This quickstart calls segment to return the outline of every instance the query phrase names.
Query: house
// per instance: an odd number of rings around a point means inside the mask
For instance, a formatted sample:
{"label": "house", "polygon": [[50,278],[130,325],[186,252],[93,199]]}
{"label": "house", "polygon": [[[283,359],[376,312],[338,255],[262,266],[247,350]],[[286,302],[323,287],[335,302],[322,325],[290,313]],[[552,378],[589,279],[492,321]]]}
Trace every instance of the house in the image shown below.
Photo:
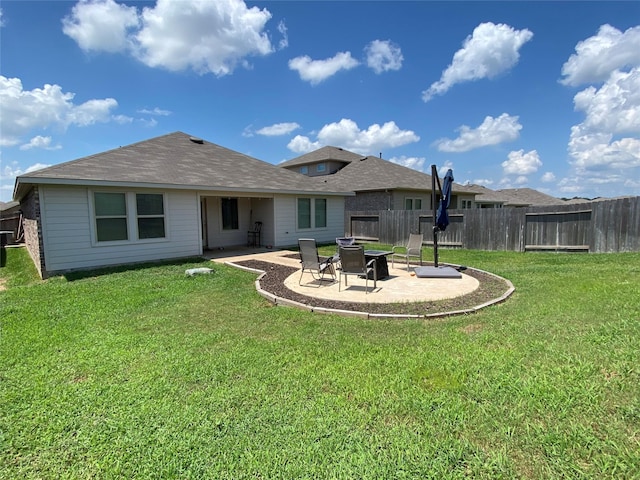
{"label": "house", "polygon": [[261,244],[279,247],[295,245],[299,237],[312,237],[321,242],[332,242],[344,233],[344,199],[355,194],[349,189],[337,191],[334,187],[181,132],[176,132],[123,147],[89,156],[19,176],[15,183],[14,200],[19,201],[24,219],[25,243],[42,277],[64,271],[202,255],[204,250],[246,244],[248,233],[256,221],[262,221]]}
{"label": "house", "polygon": [[[345,199],[345,209],[351,211],[378,210],[432,210],[432,176],[374,156],[364,156],[333,146],[326,146],[319,149],[279,164],[279,167],[310,177],[318,184],[327,185],[336,190],[348,190],[355,191],[356,195]],[[475,192],[464,185],[453,183],[450,209],[460,208],[474,200]]]}
{"label": "house", "polygon": [[551,196],[530,188],[522,188],[508,189],[492,190],[482,186],[473,185],[468,187],[477,193],[474,204],[476,208],[492,208],[515,207],[543,206],[567,204],[565,200]]}

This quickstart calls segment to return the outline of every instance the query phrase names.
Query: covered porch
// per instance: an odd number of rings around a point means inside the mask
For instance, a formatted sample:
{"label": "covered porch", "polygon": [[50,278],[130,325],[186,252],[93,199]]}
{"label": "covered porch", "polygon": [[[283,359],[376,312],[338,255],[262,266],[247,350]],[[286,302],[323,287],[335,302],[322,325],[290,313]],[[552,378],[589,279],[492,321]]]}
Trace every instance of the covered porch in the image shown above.
{"label": "covered porch", "polygon": [[[237,193],[226,193],[219,195],[209,194],[200,196],[200,212],[203,252],[251,245],[257,247],[274,245],[275,233],[274,198],[241,196]],[[256,230],[257,222],[259,222],[259,234],[248,234]]]}

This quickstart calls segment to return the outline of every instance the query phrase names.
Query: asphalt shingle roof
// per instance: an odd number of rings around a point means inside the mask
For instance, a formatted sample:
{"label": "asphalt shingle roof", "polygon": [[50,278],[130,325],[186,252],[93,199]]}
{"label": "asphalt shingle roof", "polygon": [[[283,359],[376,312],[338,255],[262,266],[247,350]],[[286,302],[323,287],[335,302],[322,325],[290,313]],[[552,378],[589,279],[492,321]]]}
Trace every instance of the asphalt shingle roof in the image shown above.
{"label": "asphalt shingle roof", "polygon": [[71,161],[19,176],[16,181],[16,196],[19,197],[19,185],[38,183],[101,183],[130,184],[179,188],[194,188],[210,190],[227,190],[257,192],[308,192],[345,194],[353,191],[349,189],[340,192],[333,190],[327,185],[313,182],[309,178],[246,155],[203,140],[193,141],[193,137],[182,132],[175,132],[144,141]]}
{"label": "asphalt shingle roof", "polygon": [[515,189],[503,189],[495,191],[487,189],[486,192],[476,196],[476,201],[482,201],[494,203],[501,202],[506,206],[534,206],[557,205],[566,204],[564,200],[551,196],[530,188],[517,188]]}
{"label": "asphalt shingle roof", "polygon": [[[335,173],[329,175],[309,177],[317,182],[326,184],[337,189],[346,189],[354,191],[366,191],[390,189],[423,190],[431,191],[432,183],[431,175],[391,162],[375,156],[364,156],[336,147],[328,146],[279,164],[284,169],[302,165],[332,160],[339,160],[347,163],[344,167]],[[453,193],[474,193],[465,186],[454,183],[453,188]]]}

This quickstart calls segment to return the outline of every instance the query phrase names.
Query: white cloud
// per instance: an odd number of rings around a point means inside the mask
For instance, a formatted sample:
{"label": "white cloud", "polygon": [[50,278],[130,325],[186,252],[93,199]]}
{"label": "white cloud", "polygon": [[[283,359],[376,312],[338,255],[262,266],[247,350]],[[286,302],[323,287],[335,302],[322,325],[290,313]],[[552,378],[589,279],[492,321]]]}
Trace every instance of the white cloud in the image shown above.
{"label": "white cloud", "polygon": [[459,83],[487,78],[491,79],[513,67],[519,61],[519,49],[533,37],[533,33],[527,29],[517,30],[508,25],[488,22],[479,25],[474,29],[473,34],[465,39],[463,47],[454,54],[453,61],[442,74],[440,80],[432,84],[428,90],[423,91],[422,100],[427,102],[435,96],[444,94],[453,86]]}
{"label": "white cloud", "polygon": [[359,65],[359,62],[352,57],[350,52],[339,52],[333,57],[322,60],[313,60],[308,56],[301,56],[289,60],[289,68],[299,73],[301,79],[309,82],[313,85],[316,85],[342,70],[349,70]]}
{"label": "white cloud", "polygon": [[139,46],[137,57],[150,67],[161,67],[173,71],[178,71],[190,68],[199,74],[212,73],[218,76],[230,74],[238,64],[248,66],[245,57],[253,55],[266,56],[274,51],[267,34],[263,31],[267,22],[271,19],[271,13],[256,7],[249,8],[240,0],[218,0],[214,2],[193,0],[188,1],[158,0],[154,8],[144,8],[142,14],[143,27],[136,36],[136,41]]}
{"label": "white cloud", "polygon": [[453,162],[446,160],[442,166],[438,168],[438,173],[439,175],[444,177],[449,169],[453,169]]}
{"label": "white cloud", "polygon": [[62,148],[61,145],[51,145],[52,138],[49,136],[44,137],[39,135],[32,138],[29,143],[20,146],[20,150],[28,150],[36,148],[47,150],[57,150]]}
{"label": "white cloud", "polygon": [[36,88],[32,90],[24,90],[20,78],[7,78],[0,75],[0,146],[15,146],[21,141],[21,137],[28,134],[33,130],[54,127],[65,129],[70,125],[85,126],[91,125],[97,122],[107,122],[112,119],[111,111],[117,107],[117,101],[111,98],[103,99],[93,99],[78,105],[73,103],[74,93],[63,93],[61,86],[45,84],[43,88]]}
{"label": "white cloud", "polygon": [[76,106],[68,111],[66,120],[67,124],[74,124],[80,126],[86,126],[91,125],[97,122],[108,122],[111,118],[110,110],[117,106],[117,103],[114,99],[110,98],[108,99],[93,99]]}
{"label": "white cloud", "polygon": [[400,156],[398,157],[393,157],[388,160],[393,163],[401,165],[418,171],[425,172],[426,164],[426,157],[412,157]]}
{"label": "white cloud", "polygon": [[282,21],[278,24],[277,28],[280,33],[282,36],[282,38],[279,43],[278,48],[280,50],[281,50],[288,47],[288,39],[287,28],[284,22]]}
{"label": "white cloud", "polygon": [[360,130],[357,124],[349,119],[343,119],[338,122],[325,125],[318,133],[316,141],[312,141],[307,137],[298,135],[288,144],[288,148],[297,153],[305,153],[327,145],[339,146],[348,150],[366,155],[382,151],[387,148],[392,148],[419,141],[420,137],[410,130],[401,130],[393,121],[387,122],[383,125],[375,124],[371,125],[365,130]]}
{"label": "white cloud", "polygon": [[519,186],[524,185],[528,183],[528,178],[525,176],[519,176],[514,180],[514,184],[519,185]]}
{"label": "white cloud", "polygon": [[4,27],[5,24],[3,12],[1,8],[0,9],[0,27]]}
{"label": "white cloud", "polygon": [[[588,192],[603,195],[610,195],[611,185],[615,183],[617,192],[627,191],[638,194],[640,173],[640,26],[633,27],[623,33],[610,25],[602,25],[596,35],[578,43],[575,52],[563,66],[561,82],[566,85],[575,86],[587,83],[597,83],[577,93],[574,97],[574,110],[584,113],[584,120],[571,128],[568,151],[573,169],[570,176],[558,183],[562,191],[569,194]],[[603,190],[602,185],[609,185],[609,191]]]}
{"label": "white cloud", "polygon": [[556,178],[554,173],[552,172],[545,172],[541,178],[541,181],[547,183],[549,183],[555,181]]}
{"label": "white cloud", "polygon": [[158,0],[154,7],[144,7],[141,12],[111,0],[82,0],[74,7],[70,16],[63,20],[63,32],[73,38],[83,50],[90,51],[125,52],[130,54],[148,66],[162,68],[172,71],[192,70],[200,74],[212,73],[217,76],[230,75],[238,65],[249,67],[247,57],[255,55],[266,56],[274,51],[264,27],[271,18],[269,10],[249,7],[241,0],[220,0],[212,1],[190,0]]}
{"label": "white cloud", "polygon": [[640,66],[628,72],[614,71],[600,88],[589,87],[574,96],[574,102],[575,110],[584,112],[586,116],[580,127],[582,131],[599,132],[608,132],[613,134],[640,133]]}
{"label": "white cloud", "polygon": [[493,184],[494,184],[494,181],[490,179],[476,179],[470,182],[467,182],[467,184],[472,184],[479,185],[483,186],[488,187]]}
{"label": "white cloud", "polygon": [[592,197],[596,196],[611,197],[611,191],[618,192],[620,195],[631,194],[640,190],[640,177],[630,177],[615,173],[602,172],[599,176],[571,176],[561,179],[558,183],[558,188],[560,192],[568,196]]}
{"label": "white cloud", "polygon": [[115,115],[111,117],[113,121],[121,125],[133,123],[134,119],[131,117],[124,115]]}
{"label": "white cloud", "polygon": [[586,173],[589,171],[597,172],[605,168],[625,169],[640,168],[640,139],[636,138],[625,138],[613,141],[611,135],[601,134],[591,134],[574,136],[575,126],[572,129],[572,137],[569,146],[570,153],[573,159],[571,163],[579,172]]}
{"label": "white cloud", "polygon": [[158,125],[158,121],[154,118],[149,118],[151,119],[139,119],[138,121],[144,126],[150,128],[152,128]]}
{"label": "white cloud", "polygon": [[172,112],[168,110],[161,109],[157,107],[156,107],[152,109],[144,109],[138,110],[138,113],[157,116],[167,116],[171,115]]}
{"label": "white cloud", "polygon": [[365,47],[365,52],[367,59],[367,66],[373,69],[376,74],[379,74],[391,70],[400,70],[402,66],[403,56],[399,47],[388,40],[386,41],[374,40]]}
{"label": "white cloud", "polygon": [[0,201],[10,201],[12,196],[16,177],[34,171],[51,166],[47,164],[37,163],[25,169],[20,168],[17,162],[13,161],[10,165],[5,165],[4,168],[0,168]]}
{"label": "white cloud", "polygon": [[257,134],[267,136],[278,136],[290,134],[291,132],[300,128],[300,125],[294,122],[284,122],[265,127],[262,128],[256,131]]}
{"label": "white cloud", "polygon": [[118,52],[128,49],[130,45],[128,33],[140,25],[136,8],[117,3],[113,0],[82,0],[73,7],[71,14],[63,18],[63,32],[74,40],[85,51],[95,51]]}
{"label": "white cloud", "polygon": [[513,151],[508,154],[508,160],[502,162],[503,171],[505,175],[520,175],[518,176],[528,175],[536,172],[543,165],[536,150],[534,150],[524,153],[524,150],[519,150],[517,151]]}
{"label": "white cloud", "polygon": [[446,138],[438,140],[433,144],[437,146],[439,151],[460,153],[486,146],[499,144],[517,139],[522,126],[518,122],[519,117],[504,113],[496,118],[489,116],[485,117],[483,123],[475,130],[463,124],[457,131],[461,132],[457,138],[453,140]]}
{"label": "white cloud", "polygon": [[598,171],[605,167],[621,169],[631,169],[640,167],[640,67],[636,67],[629,72],[614,71],[606,82],[598,89],[590,87],[576,94],[574,98],[575,109],[585,113],[584,122],[572,127],[568,150],[572,159],[571,164],[579,172]]}
{"label": "white cloud", "polygon": [[47,164],[37,163],[28,167],[25,169],[20,168],[17,162],[12,162],[12,164],[6,166],[0,170],[0,180],[4,180],[11,179],[15,180],[15,177],[51,166]]}
{"label": "white cloud", "polygon": [[563,66],[561,83],[572,86],[577,86],[588,83],[597,83],[606,81],[611,73],[615,70],[627,67],[635,67],[640,65],[640,26],[630,28],[623,33],[610,25],[606,24],[601,26],[597,34],[577,44],[575,48],[576,53],[572,55]]}
{"label": "white cloud", "polygon": [[313,142],[307,137],[301,135],[297,135],[291,140],[287,146],[290,150],[296,153],[306,153],[317,149],[323,146],[319,141]]}

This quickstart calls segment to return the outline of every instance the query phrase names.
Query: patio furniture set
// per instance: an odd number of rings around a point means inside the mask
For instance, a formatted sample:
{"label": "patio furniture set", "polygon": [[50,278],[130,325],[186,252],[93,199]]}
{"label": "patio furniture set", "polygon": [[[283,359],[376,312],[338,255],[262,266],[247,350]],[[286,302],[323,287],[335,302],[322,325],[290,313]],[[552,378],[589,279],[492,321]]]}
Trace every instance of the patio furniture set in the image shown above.
{"label": "patio furniture set", "polygon": [[345,281],[345,287],[348,286],[348,276],[355,276],[365,279],[365,292],[368,293],[368,281],[373,279],[373,290],[377,289],[377,281],[389,276],[387,257],[391,256],[392,267],[395,266],[395,256],[406,261],[408,271],[410,266],[410,258],[418,258],[422,266],[422,234],[411,234],[409,240],[405,245],[393,246],[391,250],[365,250],[362,245],[357,245],[354,237],[344,237],[336,238],[337,252],[331,257],[323,257],[319,255],[315,239],[303,238],[298,240],[302,268],[299,283],[300,285],[305,271],[310,272],[315,281],[323,281],[328,274],[332,281],[336,281],[336,271],[339,276],[339,291],[341,291],[343,276]]}

